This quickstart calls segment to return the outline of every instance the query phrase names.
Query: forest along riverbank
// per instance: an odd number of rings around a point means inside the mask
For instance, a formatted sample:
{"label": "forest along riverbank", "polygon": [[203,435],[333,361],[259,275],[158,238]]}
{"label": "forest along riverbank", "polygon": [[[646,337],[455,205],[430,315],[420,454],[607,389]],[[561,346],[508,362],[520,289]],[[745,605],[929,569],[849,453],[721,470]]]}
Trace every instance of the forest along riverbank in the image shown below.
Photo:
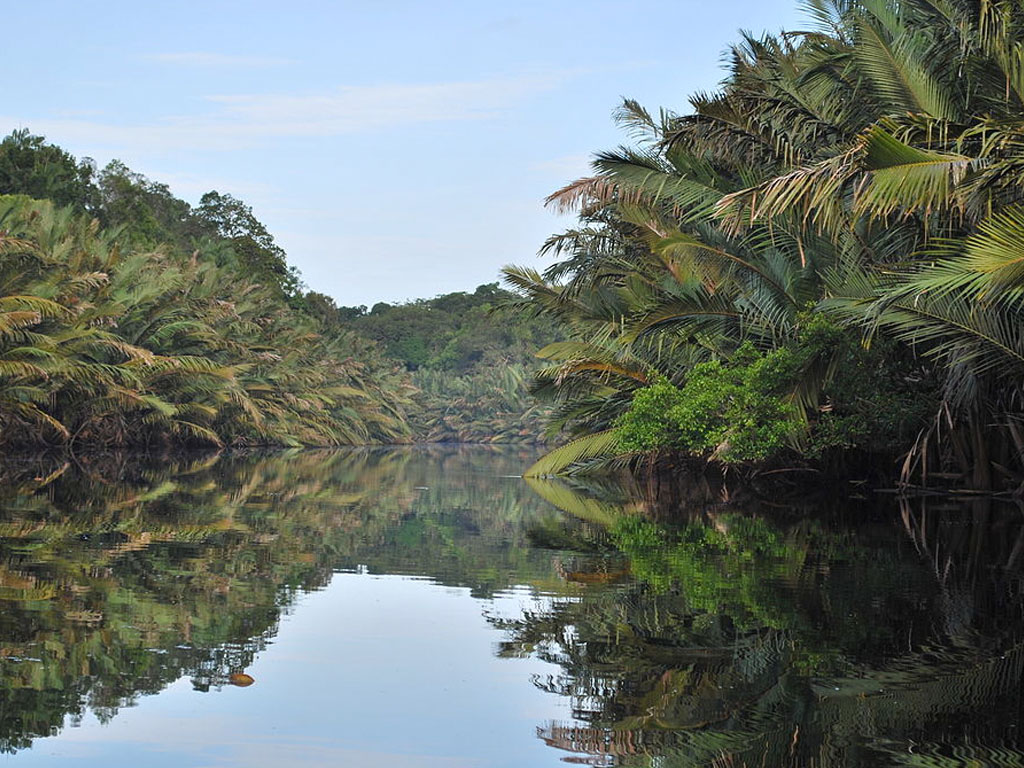
{"label": "forest along riverbank", "polygon": [[481,447],[437,446],[197,457],[149,462],[138,456],[77,466],[4,463],[0,476],[0,743],[8,761],[34,765],[72,756],[88,766],[134,759],[250,765],[254,750],[295,760],[453,760],[489,766],[559,765],[566,759],[639,768],[655,757],[675,765],[951,765],[965,755],[982,763],[1024,759],[1018,731],[1024,649],[1020,552],[1024,550],[1024,524],[1018,508],[986,498],[963,505],[936,499],[866,499],[856,504],[792,505],[733,491],[725,503],[719,487],[694,481],[686,498],[648,498],[634,481],[524,480],[517,477],[537,452]]}
{"label": "forest along riverbank", "polygon": [[463,292],[392,305],[338,307],[330,296],[307,288],[272,235],[247,204],[232,195],[210,190],[194,205],[173,195],[168,187],[113,161],[102,169],[20,129],[0,141],[0,446],[12,451],[67,447],[78,451],[235,446],[324,446],[421,441],[533,443],[542,441],[546,411],[529,397],[529,381],[537,364],[533,352],[556,338],[551,321],[519,312],[494,313],[516,296],[492,283]]}
{"label": "forest along riverbank", "polygon": [[809,484],[827,485],[837,477],[904,487],[939,485],[1020,495],[1024,492],[1024,274],[1021,263],[1024,84],[1019,58],[1024,9],[1012,3],[855,2],[807,5],[812,29],[741,38],[730,50],[720,87],[656,112],[629,98],[615,112],[630,144],[594,155],[590,174],[553,191],[547,201],[557,211],[578,214],[577,224],[540,245],[547,268],[506,267],[508,292],[494,286],[401,304],[345,307],[306,287],[271,234],[243,201],[211,189],[193,205],[116,160],[101,169],[22,129],[0,141],[0,443],[9,449],[234,446],[316,446],[451,440],[564,442],[531,471],[535,476],[640,464],[654,457],[688,458],[745,473],[801,472]]}
{"label": "forest along riverbank", "polygon": [[581,439],[550,458],[537,472],[556,472],[597,460],[669,450],[745,469],[816,469],[821,477],[886,475],[885,484],[948,485],[1019,493],[1024,486],[1024,341],[1020,245],[1024,222],[1020,147],[1024,122],[1024,83],[1018,63],[1024,8],[1010,4],[912,2],[806,3],[808,29],[741,38],[727,53],[725,79],[717,89],[659,109],[626,98],[615,115],[629,143],[594,155],[589,174],[554,191],[547,200],[555,211],[577,213],[579,222],[544,245],[559,260],[542,273],[528,267],[508,268],[505,278],[528,298],[525,305],[560,322],[562,338],[540,352],[551,364],[540,373],[540,389],[555,401],[555,420]]}

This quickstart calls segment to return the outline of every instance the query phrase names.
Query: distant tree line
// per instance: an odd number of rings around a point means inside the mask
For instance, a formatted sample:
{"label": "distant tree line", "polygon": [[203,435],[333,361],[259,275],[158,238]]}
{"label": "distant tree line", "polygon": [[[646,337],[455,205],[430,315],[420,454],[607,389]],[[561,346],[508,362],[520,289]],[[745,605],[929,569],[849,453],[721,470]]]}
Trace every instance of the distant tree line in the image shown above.
{"label": "distant tree line", "polygon": [[418,407],[410,414],[414,432],[420,439],[435,442],[536,442],[542,440],[547,408],[540,406],[530,394],[530,383],[540,364],[534,353],[555,338],[555,324],[547,318],[536,318],[506,306],[516,295],[492,283],[478,286],[473,293],[459,292],[397,304],[377,303],[368,312],[366,306],[337,308],[336,317],[343,318],[342,326],[379,343],[387,355],[401,363],[410,372]]}

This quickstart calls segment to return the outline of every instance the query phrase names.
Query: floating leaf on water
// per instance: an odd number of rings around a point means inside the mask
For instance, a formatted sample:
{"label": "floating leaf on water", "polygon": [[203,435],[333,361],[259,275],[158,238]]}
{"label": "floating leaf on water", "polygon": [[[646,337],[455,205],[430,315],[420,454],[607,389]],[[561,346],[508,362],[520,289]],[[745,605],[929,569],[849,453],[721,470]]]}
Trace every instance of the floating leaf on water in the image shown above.
{"label": "floating leaf on water", "polygon": [[584,584],[601,584],[612,583],[628,579],[631,571],[627,568],[613,571],[584,571],[566,572],[565,575],[566,580]]}
{"label": "floating leaf on water", "polygon": [[240,687],[247,687],[253,684],[256,680],[251,676],[244,673],[232,673],[228,679],[231,684]]}

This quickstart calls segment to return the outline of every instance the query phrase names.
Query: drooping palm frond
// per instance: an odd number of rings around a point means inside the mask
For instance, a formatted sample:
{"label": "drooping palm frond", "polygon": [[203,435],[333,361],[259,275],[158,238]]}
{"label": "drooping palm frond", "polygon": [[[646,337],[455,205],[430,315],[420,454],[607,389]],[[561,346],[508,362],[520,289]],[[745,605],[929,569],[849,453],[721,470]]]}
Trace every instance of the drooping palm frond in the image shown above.
{"label": "drooping palm frond", "polygon": [[339,444],[405,437],[408,433],[405,412],[408,386],[373,349],[360,349],[342,336],[323,338],[314,319],[293,310],[278,295],[239,276],[232,264],[175,254],[165,248],[135,252],[120,249],[114,241],[118,233],[102,231],[96,222],[27,198],[0,198],[0,219],[17,237],[3,235],[4,258],[0,262],[0,442],[22,443],[49,442],[110,446],[159,443],[248,444]]}
{"label": "drooping palm frond", "polygon": [[953,119],[957,113],[954,103],[954,98],[944,77],[949,74],[940,68],[941,59],[932,55],[932,42],[922,32],[907,23],[910,14],[901,6],[887,0],[861,0],[854,12],[848,15],[853,27],[853,53],[859,68],[870,81],[878,99],[889,109],[898,112],[923,113],[946,119]]}
{"label": "drooping palm frond", "polygon": [[[799,373],[787,397],[799,406],[804,424],[839,423],[831,393],[843,381],[839,360],[863,362],[855,377],[896,376],[895,389],[919,389],[923,399],[950,414],[952,442],[977,442],[982,426],[998,425],[1002,462],[1019,453],[1008,425],[1018,421],[1022,346],[1020,315],[1024,270],[1024,98],[1024,10],[1011,2],[974,3],[957,0],[809,0],[815,30],[758,38],[747,35],[729,53],[727,78],[718,91],[691,98],[692,114],[655,113],[627,100],[617,116],[637,144],[594,155],[594,175],[552,194],[551,204],[580,213],[581,227],[548,241],[544,254],[560,259],[544,273],[509,269],[506,278],[522,295],[521,307],[553,317],[565,329],[565,345],[550,348],[562,358],[541,372],[536,391],[555,404],[551,425],[575,435],[608,430],[642,383],[612,369],[628,354],[677,385],[700,361],[726,360],[746,342],[765,352],[785,347],[793,353]],[[886,351],[879,356],[857,345],[861,333],[865,344]]]}
{"label": "drooping palm frond", "polygon": [[622,452],[618,447],[619,439],[617,431],[610,429],[576,439],[547,453],[524,472],[524,477],[541,477],[560,474],[573,465],[589,459],[612,456]]}

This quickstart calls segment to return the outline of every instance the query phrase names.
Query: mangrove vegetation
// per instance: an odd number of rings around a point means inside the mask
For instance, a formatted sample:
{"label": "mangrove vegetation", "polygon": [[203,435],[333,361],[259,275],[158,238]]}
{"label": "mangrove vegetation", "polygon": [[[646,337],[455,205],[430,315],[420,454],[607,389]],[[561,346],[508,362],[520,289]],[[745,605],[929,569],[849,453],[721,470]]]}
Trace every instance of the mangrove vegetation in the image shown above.
{"label": "mangrove vegetation", "polygon": [[935,482],[1010,492],[1024,488],[1024,270],[1020,270],[1024,224],[1024,11],[1010,0],[806,0],[806,28],[744,39],[732,48],[721,87],[691,96],[688,110],[654,112],[629,99],[615,113],[630,143],[593,156],[593,173],[550,194],[549,206],[578,215],[578,225],[547,240],[540,253],[555,260],[544,270],[506,267],[506,283],[399,304],[345,307],[308,287],[249,205],[214,190],[192,205],[117,161],[100,169],[21,129],[0,144],[0,445],[23,447],[330,445],[427,441],[562,443],[530,470],[533,475],[682,458],[741,470],[925,485]]}
{"label": "mangrove vegetation", "polygon": [[578,213],[579,225],[548,240],[542,251],[559,259],[542,273],[522,266],[506,269],[506,278],[521,294],[520,308],[559,322],[562,339],[539,351],[548,364],[539,374],[534,390],[555,409],[549,428],[576,438],[533,469],[539,475],[604,460],[673,452],[745,467],[880,475],[922,485],[937,478],[978,488],[1018,488],[1024,478],[1024,326],[1021,322],[1024,128],[1024,11],[1016,2],[960,0],[808,0],[806,28],[763,37],[747,36],[731,49],[727,77],[717,91],[692,95],[689,110],[651,112],[633,100],[624,100],[616,116],[632,143],[595,155],[592,175],[568,184],[548,197],[552,208]]}
{"label": "mangrove vegetation", "polygon": [[552,323],[506,312],[499,323],[491,316],[513,295],[492,284],[427,300],[372,307],[338,307],[330,297],[307,289],[270,233],[245,203],[227,194],[208,192],[195,207],[173,196],[166,185],[153,182],[116,161],[99,170],[22,129],[0,143],[0,445],[22,448],[109,449],[128,446],[155,449],[186,446],[319,446],[424,441],[534,442],[542,431],[541,413],[527,391],[535,366],[533,350],[555,338]]}

